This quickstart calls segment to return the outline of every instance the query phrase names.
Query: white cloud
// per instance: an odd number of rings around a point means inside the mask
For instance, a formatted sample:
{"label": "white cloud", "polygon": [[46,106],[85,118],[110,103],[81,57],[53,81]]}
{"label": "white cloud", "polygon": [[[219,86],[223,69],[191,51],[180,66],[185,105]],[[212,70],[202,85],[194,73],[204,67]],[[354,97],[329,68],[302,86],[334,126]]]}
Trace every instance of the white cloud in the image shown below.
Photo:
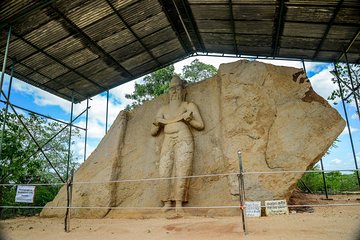
{"label": "white cloud", "polygon": [[30,84],[14,79],[12,89],[20,93],[29,95],[33,96],[34,100],[34,103],[40,106],[58,106],[66,112],[69,112],[70,110],[71,103],[68,101],[45,91],[39,88],[31,86]]}
{"label": "white cloud", "polygon": [[[314,90],[321,96],[325,99],[329,96],[330,96],[333,91],[337,89],[337,85],[331,82],[332,76],[329,71],[333,69],[332,68],[330,64],[329,66],[311,77],[310,76],[310,81]],[[339,102],[339,99],[335,100]]]}
{"label": "white cloud", "polygon": [[329,161],[333,164],[334,164],[338,165],[343,164],[343,160],[336,158]]}
{"label": "white cloud", "polygon": [[[348,126],[346,126],[340,135],[341,136],[350,134],[349,133]],[[350,129],[351,133],[355,133],[356,132],[360,130],[357,128],[350,127]]]}

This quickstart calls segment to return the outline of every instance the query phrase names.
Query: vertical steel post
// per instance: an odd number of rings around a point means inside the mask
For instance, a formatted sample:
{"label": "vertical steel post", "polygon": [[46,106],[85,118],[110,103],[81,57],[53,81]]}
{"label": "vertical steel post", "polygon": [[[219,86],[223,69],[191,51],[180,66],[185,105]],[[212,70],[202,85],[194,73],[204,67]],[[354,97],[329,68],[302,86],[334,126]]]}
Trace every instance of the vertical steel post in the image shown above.
{"label": "vertical steel post", "polygon": [[245,218],[245,195],[244,178],[243,171],[242,154],[240,150],[238,151],[239,165],[239,172],[238,176],[239,186],[239,197],[242,220],[242,224],[244,233],[246,236],[247,232]]}
{"label": "vertical steel post", "polygon": [[71,176],[70,179],[67,181],[66,185],[67,193],[67,205],[64,222],[65,227],[65,232],[70,232],[71,226],[70,228],[71,211],[72,203],[72,199],[73,181],[74,170],[73,168],[71,172]]}
{"label": "vertical steel post", "polygon": [[[2,69],[2,71],[0,83],[0,92],[2,89],[3,84],[6,68],[7,59],[9,47],[11,34],[12,28],[13,27],[9,26],[9,30],[8,32],[6,45],[4,57]],[[0,100],[1,98],[1,92],[0,94]]]}
{"label": "vertical steel post", "polygon": [[302,59],[302,63],[304,72],[307,77],[307,73],[305,65],[304,59]]}
{"label": "vertical steel post", "polygon": [[108,125],[108,111],[109,97],[109,90],[107,90],[107,97],[106,112],[106,122],[105,135],[107,133]]}
{"label": "vertical steel post", "polygon": [[321,167],[322,174],[324,186],[325,196],[326,194],[326,199],[330,199],[328,197],[328,192],[327,188],[326,177],[324,171],[323,161],[324,160],[320,159]]}
{"label": "vertical steel post", "polygon": [[66,181],[68,181],[69,173],[70,162],[71,146],[72,124],[73,113],[74,97],[72,93],[71,108],[71,113],[69,125],[69,134],[68,151],[67,167],[66,172]]}
{"label": "vertical steel post", "polygon": [[7,119],[8,110],[10,98],[10,96],[12,84],[14,69],[14,63],[12,63],[11,75],[10,76],[9,85],[7,95],[6,108],[5,106],[4,119],[3,117],[4,121],[3,121],[0,143],[0,161],[2,158],[2,151],[3,141],[5,130]]}
{"label": "vertical steel post", "polygon": [[[334,67],[335,73],[337,80],[338,85],[340,94],[342,100],[342,104],[344,111],[345,116],[348,129],[349,136],[352,150],[353,157],[355,165],[355,168],[358,169],[357,160],[354,146],[353,141],[351,130],[346,108],[345,105],[342,88],[340,82],[338,73],[337,68],[335,63],[334,62]],[[359,188],[360,186],[360,179],[359,172],[357,169],[356,172]]]}
{"label": "vertical steel post", "polygon": [[86,114],[86,119],[85,134],[85,139],[84,154],[84,162],[86,159],[87,143],[87,139],[88,123],[88,116],[89,102],[89,98],[87,98]]}
{"label": "vertical steel post", "polygon": [[347,56],[347,55],[346,51],[344,54],[345,56],[347,68],[348,74],[350,79],[351,87],[353,89],[351,89],[354,99],[356,107],[356,111],[359,119],[360,121],[360,116],[358,100],[355,92],[355,87],[353,81],[352,75],[351,72],[350,67]]}

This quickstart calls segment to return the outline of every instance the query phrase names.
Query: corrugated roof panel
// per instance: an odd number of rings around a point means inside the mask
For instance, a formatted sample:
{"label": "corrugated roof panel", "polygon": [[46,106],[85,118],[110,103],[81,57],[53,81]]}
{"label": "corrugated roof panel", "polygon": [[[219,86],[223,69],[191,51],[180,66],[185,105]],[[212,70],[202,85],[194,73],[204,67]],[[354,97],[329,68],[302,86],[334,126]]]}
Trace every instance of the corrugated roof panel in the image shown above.
{"label": "corrugated roof panel", "polygon": [[155,58],[156,57],[162,56],[164,53],[169,52],[175,49],[182,49],[182,47],[177,38],[172,40],[171,40],[167,42],[163,43],[152,49],[151,50],[151,51]]}
{"label": "corrugated roof panel", "polygon": [[207,42],[211,42],[213,44],[219,44],[220,42],[225,44],[226,45],[231,45],[231,44],[235,45],[234,39],[234,35],[232,34],[227,34],[209,33],[202,33],[201,36],[203,40],[203,41]]}
{"label": "corrugated roof panel", "polygon": [[103,60],[99,58],[94,60],[76,69],[78,72],[86,76],[88,76],[89,79],[94,80],[93,76],[98,72],[99,72],[109,67],[102,61]]}
{"label": "corrugated roof panel", "polygon": [[63,94],[69,96],[71,100],[71,96],[74,96],[75,102],[79,100],[76,99],[83,99],[86,97],[83,95],[81,95],[75,92],[68,88],[65,87],[60,89],[57,91],[61,94]]}
{"label": "corrugated roof panel", "polygon": [[232,30],[231,21],[229,20],[220,20],[222,21],[214,20],[197,20],[196,23],[198,27],[198,29],[200,33],[205,32],[210,33],[208,32],[215,33],[230,33]]}
{"label": "corrugated roof panel", "polygon": [[336,17],[334,22],[338,24],[341,23],[345,23],[356,24],[360,25],[360,0],[359,2],[359,8],[341,8],[338,13]]}
{"label": "corrugated roof panel", "polygon": [[139,1],[140,0],[110,0],[111,4],[113,5],[115,9],[120,10],[126,7]]}
{"label": "corrugated roof panel", "polygon": [[[209,53],[220,53],[220,50],[222,53],[229,54],[234,53],[234,45],[225,45],[225,44],[220,46],[216,44],[208,43],[206,43],[204,44]],[[241,50],[239,49],[238,49],[239,51]]]}
{"label": "corrugated roof panel", "polygon": [[315,54],[315,50],[311,50],[297,49],[293,49],[281,48],[280,51],[279,55],[282,57],[286,57],[293,56],[299,58],[305,58],[310,55],[313,56]]}
{"label": "corrugated roof panel", "polygon": [[273,22],[271,21],[235,21],[235,32],[239,34],[257,34],[268,35],[272,35],[273,27]]}
{"label": "corrugated roof panel", "polygon": [[352,27],[336,25],[333,25],[330,29],[328,35],[327,33],[327,38],[334,39],[351,39],[354,37],[354,33],[358,32],[360,26],[356,27]]}
{"label": "corrugated roof panel", "polygon": [[25,58],[36,52],[37,50],[26,43],[19,39],[11,42],[10,41],[9,50],[10,54],[11,52],[11,57],[16,60],[20,61]]}
{"label": "corrugated roof panel", "polygon": [[138,54],[143,51],[145,50],[139,42],[134,42],[129,44],[124,47],[119,49],[112,52],[111,51],[111,56],[115,58],[118,62],[121,62],[129,58]]}
{"label": "corrugated roof panel", "polygon": [[182,49],[184,48],[178,48],[171,51],[170,51],[161,56],[158,57],[158,59],[160,62],[167,63],[171,63],[177,60],[181,59],[181,60],[187,56],[186,52]]}
{"label": "corrugated roof panel", "polygon": [[341,52],[336,52],[324,51],[320,51],[317,56],[317,59],[322,60],[320,59],[325,59],[323,60],[330,58],[338,58],[340,56]]}
{"label": "corrugated roof panel", "polygon": [[63,74],[69,71],[69,69],[57,63],[55,63],[46,66],[38,70],[40,73],[46,76],[51,79],[54,79]]}
{"label": "corrugated roof panel", "polygon": [[40,83],[38,84],[43,84],[51,80],[51,79],[48,78],[38,73],[33,73],[27,76],[29,77],[29,78],[34,81]]}
{"label": "corrugated roof panel", "polygon": [[110,14],[114,13],[113,12],[110,6],[103,0],[90,0],[92,1],[87,1],[86,3],[76,7],[70,10],[67,16],[68,16],[70,20],[74,22],[79,28],[83,28],[89,25],[94,22],[103,18]]}
{"label": "corrugated roof panel", "polygon": [[131,27],[133,31],[137,34],[137,36],[141,38],[152,33],[165,27],[169,25],[169,23],[164,13],[160,13],[158,14],[153,16]]}
{"label": "corrugated roof panel", "polygon": [[7,21],[14,15],[18,12],[25,9],[25,8],[29,8],[37,4],[36,1],[28,0],[23,0],[21,1],[1,1],[0,4],[0,21]]}
{"label": "corrugated roof panel", "polygon": [[36,28],[38,28],[51,21],[52,17],[53,17],[51,13],[48,12],[50,11],[43,9],[45,10],[40,10],[36,11],[36,14],[33,14],[20,21],[15,22],[13,25],[13,29],[16,29],[16,33],[19,34],[23,35],[27,34],[32,31]]}
{"label": "corrugated roof panel", "polygon": [[259,20],[263,21],[270,20],[274,20],[274,16],[276,8],[275,6],[271,5],[233,5],[233,14],[234,20],[247,20],[245,21]]}
{"label": "corrugated roof panel", "polygon": [[268,46],[266,47],[253,47],[249,48],[248,46],[238,46],[238,50],[239,54],[247,55],[262,56],[270,56],[272,54],[273,50],[272,48]]}
{"label": "corrugated roof panel", "polygon": [[211,19],[222,20],[227,20],[231,19],[230,15],[229,6],[227,5],[190,5],[193,15],[196,20],[207,20]]}
{"label": "corrugated roof panel", "polygon": [[106,68],[96,73],[92,76],[90,77],[95,80],[97,80],[95,81],[103,86],[107,86],[109,84],[108,81],[112,81],[113,78],[120,78],[120,77],[119,73],[112,68]]}
{"label": "corrugated roof panel", "polygon": [[29,75],[34,71],[31,68],[27,67],[22,64],[18,63],[17,62],[14,66],[14,68],[17,70],[15,71],[20,73],[20,74],[25,76]]}
{"label": "corrugated roof panel", "polygon": [[236,37],[236,41],[238,45],[245,46],[251,46],[264,47],[271,46],[272,40],[272,36],[260,35],[237,35]]}
{"label": "corrugated roof panel", "polygon": [[145,46],[146,45],[147,48],[151,48],[155,47],[160,44],[164,42],[168,41],[177,37],[175,33],[173,31],[170,25],[166,27],[160,30],[141,39],[141,40]]}
{"label": "corrugated roof panel", "polygon": [[84,49],[82,50],[77,52],[64,58],[63,61],[66,65],[73,69],[74,69],[86,63],[99,57],[99,56],[95,54],[91,51],[88,49]]}
{"label": "corrugated roof panel", "polygon": [[[317,7],[292,6],[288,6],[286,16],[286,21],[290,21],[309,22],[326,22],[330,21],[335,9],[334,7],[321,8]],[[301,18],[298,17],[301,16]]]}
{"label": "corrugated roof panel", "polygon": [[111,52],[124,46],[136,41],[135,37],[133,35],[128,29],[122,31],[112,35],[98,42],[98,45],[108,52]]}
{"label": "corrugated roof panel", "polygon": [[81,76],[74,72],[70,71],[58,77],[53,80],[52,81],[60,83],[63,86],[67,86],[83,79]]}
{"label": "corrugated roof panel", "polygon": [[281,42],[281,47],[288,48],[294,48],[301,49],[299,48],[311,49],[315,50],[318,46],[320,43],[321,39],[319,38],[308,38],[307,36],[299,37],[291,37],[283,36],[285,37],[281,37],[280,44]]}
{"label": "corrugated roof panel", "polygon": [[50,21],[50,22],[41,27],[36,29],[28,34],[24,36],[24,38],[40,48],[43,48],[50,45],[67,36],[69,36],[69,34],[62,26],[62,24],[57,21],[53,20],[55,21]]}
{"label": "corrugated roof panel", "polygon": [[94,85],[88,81],[87,81],[83,79],[69,85],[68,88],[71,89],[75,90],[77,92],[83,92],[81,93],[85,96],[93,96],[98,90],[98,88],[94,87]]}
{"label": "corrugated roof panel", "polygon": [[[232,0],[232,3],[235,4],[268,4],[275,3],[278,1],[274,0]],[[205,4],[203,5],[210,4],[228,4],[229,2],[229,0],[189,0],[187,1],[191,4]]]}
{"label": "corrugated roof panel", "polygon": [[129,70],[137,67],[145,63],[153,60],[153,59],[149,54],[148,52],[143,52],[139,54],[120,63],[122,66]]}
{"label": "corrugated roof panel", "polygon": [[150,62],[145,63],[142,65],[138,67],[132,68],[131,71],[134,75],[139,76],[144,75],[145,72],[150,72],[152,68],[153,69],[159,66],[154,61],[150,61]]}
{"label": "corrugated roof panel", "polygon": [[106,17],[100,21],[93,24],[85,28],[84,27],[84,31],[93,41],[97,42],[110,36],[114,34],[122,31],[126,29],[125,25],[122,22],[116,14],[112,14],[112,15]]}
{"label": "corrugated roof panel", "polygon": [[162,9],[158,2],[159,1],[151,0],[141,0],[143,1],[138,1],[137,3],[130,6],[124,9],[119,11],[119,12],[126,22],[131,26],[147,20],[148,19],[160,13]]}
{"label": "corrugated roof panel", "polygon": [[327,25],[325,24],[316,24],[298,23],[294,23],[286,22],[284,28],[283,35],[285,36],[302,37],[306,36],[307,37],[318,38],[322,38],[324,34],[327,27]]}
{"label": "corrugated roof panel", "polygon": [[41,53],[37,53],[27,58],[21,62],[23,63],[27,66],[32,68],[35,70],[39,69],[45,66],[50,64],[54,64],[55,62],[51,59],[45,55]]}
{"label": "corrugated roof panel", "polygon": [[46,52],[50,55],[59,59],[62,59],[67,56],[84,48],[84,47],[80,39],[73,36],[69,36],[69,37],[58,42],[46,48],[45,47],[45,52]]}
{"label": "corrugated roof panel", "polygon": [[60,82],[53,80],[50,81],[45,83],[44,86],[52,89],[57,91],[58,90],[65,87],[64,86],[61,82]]}

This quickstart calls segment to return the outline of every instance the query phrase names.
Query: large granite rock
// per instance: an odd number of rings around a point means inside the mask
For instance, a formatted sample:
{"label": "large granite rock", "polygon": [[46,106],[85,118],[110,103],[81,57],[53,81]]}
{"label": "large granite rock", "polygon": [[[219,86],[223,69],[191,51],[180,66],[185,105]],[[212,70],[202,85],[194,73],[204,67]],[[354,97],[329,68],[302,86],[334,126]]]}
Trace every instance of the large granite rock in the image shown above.
{"label": "large granite rock", "polygon": [[[300,68],[280,67],[254,61],[239,61],[221,65],[217,76],[187,87],[187,101],[197,103],[206,127],[203,131],[193,131],[195,146],[193,169],[193,175],[237,173],[239,169],[237,151],[242,151],[245,172],[260,172],[306,170],[312,167],[325,153],[335,139],[343,130],[345,123],[338,113],[322,98],[314,92],[309,81]],[[157,180],[147,180],[159,177],[158,166],[163,134],[157,137],[151,137],[150,128],[158,109],[167,102],[167,96],[163,95],[128,113],[121,112],[109,131],[96,149],[75,174],[72,207],[102,207],[98,209],[90,208],[72,209],[72,216],[79,217],[129,216],[129,211],[133,214],[145,215],[150,211],[143,208],[161,207]],[[184,207],[238,205],[238,183],[236,175],[220,176],[193,178],[190,183],[189,201]],[[258,173],[245,175],[246,200],[259,200],[288,199],[303,174],[290,172],[272,174]],[[66,209],[50,209],[56,206],[66,206],[66,190],[64,186],[55,199],[42,211],[41,216],[63,216]],[[147,179],[146,181],[129,181],[114,183],[108,181],[119,180],[136,180]],[[220,210],[217,214],[231,214],[231,210]],[[204,209],[200,214],[209,214],[212,210]],[[185,211],[196,214],[200,211],[188,210]],[[119,207],[112,211],[109,207]],[[136,206],[142,209],[131,209]]]}

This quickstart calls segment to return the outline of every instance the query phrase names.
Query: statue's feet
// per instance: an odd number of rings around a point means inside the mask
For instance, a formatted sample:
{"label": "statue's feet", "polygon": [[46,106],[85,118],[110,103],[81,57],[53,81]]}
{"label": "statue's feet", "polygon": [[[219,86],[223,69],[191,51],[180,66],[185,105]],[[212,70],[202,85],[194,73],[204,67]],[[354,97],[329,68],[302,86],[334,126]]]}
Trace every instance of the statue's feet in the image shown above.
{"label": "statue's feet", "polygon": [[185,213],[183,208],[181,207],[176,207],[175,210],[176,214],[180,215],[184,215],[184,213]]}
{"label": "statue's feet", "polygon": [[162,207],[161,211],[164,213],[170,210],[171,210],[172,206],[171,207],[171,202],[169,201],[167,202],[165,202],[163,207]]}

